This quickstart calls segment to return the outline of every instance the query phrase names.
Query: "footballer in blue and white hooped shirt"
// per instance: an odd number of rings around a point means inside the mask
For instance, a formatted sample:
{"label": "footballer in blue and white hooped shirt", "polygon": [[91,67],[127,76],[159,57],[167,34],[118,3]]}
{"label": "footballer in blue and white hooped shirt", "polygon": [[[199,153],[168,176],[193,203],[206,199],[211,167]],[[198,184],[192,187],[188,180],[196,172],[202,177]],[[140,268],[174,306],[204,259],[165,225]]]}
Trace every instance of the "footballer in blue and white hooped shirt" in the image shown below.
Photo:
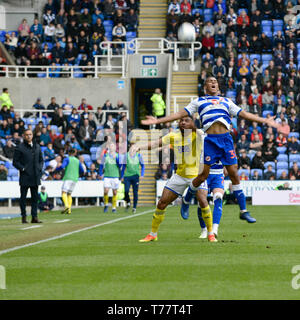
{"label": "footballer in blue and white hooped shirt", "polygon": [[206,201],[208,194],[212,193],[214,206],[213,213],[213,232],[216,238],[218,235],[218,230],[220,222],[222,216],[222,212],[224,189],[224,167],[220,161],[213,164],[210,168],[210,172],[207,180],[202,183],[199,188],[197,192],[197,198],[199,202],[197,214],[201,229],[201,233],[199,237],[203,239],[207,238],[207,228],[203,218],[202,219],[202,214],[201,207],[206,204],[202,202]]}
{"label": "footballer in blue and white hooped shirt", "polygon": [[189,213],[189,205],[197,189],[208,177],[211,165],[220,160],[226,168],[233,186],[233,190],[240,207],[240,218],[250,223],[257,222],[246,209],[246,199],[239,180],[237,164],[237,160],[233,144],[233,140],[230,134],[230,125],[231,123],[230,116],[238,116],[247,120],[265,124],[277,128],[278,125],[273,118],[263,118],[245,111],[233,103],[230,99],[218,96],[219,92],[219,87],[217,79],[211,76],[205,80],[204,88],[206,95],[193,101],[185,108],[174,114],[158,119],[147,115],[147,119],[140,122],[144,125],[159,124],[177,120],[187,115],[191,115],[197,112],[199,113],[203,128],[207,135],[204,140],[204,165],[203,170],[192,182],[183,200],[181,211],[182,216],[188,217]]}

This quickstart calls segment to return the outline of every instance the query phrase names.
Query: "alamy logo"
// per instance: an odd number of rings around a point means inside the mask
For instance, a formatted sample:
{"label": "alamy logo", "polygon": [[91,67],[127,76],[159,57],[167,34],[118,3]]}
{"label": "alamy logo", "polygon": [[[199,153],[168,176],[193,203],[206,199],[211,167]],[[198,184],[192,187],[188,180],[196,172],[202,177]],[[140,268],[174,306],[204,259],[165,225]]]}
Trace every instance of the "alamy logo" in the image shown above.
{"label": "alamy logo", "polygon": [[0,289],[6,289],[6,274],[5,267],[1,265],[0,266]]}

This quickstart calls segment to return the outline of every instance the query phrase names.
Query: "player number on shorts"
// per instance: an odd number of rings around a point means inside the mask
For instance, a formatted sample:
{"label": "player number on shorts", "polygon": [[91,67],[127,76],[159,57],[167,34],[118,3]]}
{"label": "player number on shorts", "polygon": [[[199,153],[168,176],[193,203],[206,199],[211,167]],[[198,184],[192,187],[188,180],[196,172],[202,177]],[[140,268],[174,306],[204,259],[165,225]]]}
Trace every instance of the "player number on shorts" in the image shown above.
{"label": "player number on shorts", "polygon": [[5,267],[1,265],[0,266],[0,289],[6,289],[6,274]]}
{"label": "player number on shorts", "polygon": [[230,158],[232,159],[236,158],[236,154],[234,150],[230,150],[229,152],[231,156]]}

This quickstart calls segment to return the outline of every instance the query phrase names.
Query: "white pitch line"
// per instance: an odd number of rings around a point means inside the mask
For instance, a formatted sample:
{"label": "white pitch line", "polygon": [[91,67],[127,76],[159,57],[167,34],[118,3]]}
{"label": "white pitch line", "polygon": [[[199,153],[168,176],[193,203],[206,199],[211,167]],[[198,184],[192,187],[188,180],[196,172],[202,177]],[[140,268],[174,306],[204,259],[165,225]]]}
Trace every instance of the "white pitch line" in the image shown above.
{"label": "white pitch line", "polygon": [[63,220],[59,220],[52,222],[55,223],[62,223],[70,221],[70,219],[65,219]]}
{"label": "white pitch line", "polygon": [[25,230],[37,228],[43,227],[40,225],[34,225],[36,226],[24,227],[26,228],[21,228],[21,230]]}
{"label": "white pitch line", "polygon": [[67,236],[75,234],[80,232],[89,230],[106,225],[107,225],[124,220],[130,219],[139,216],[155,211],[155,209],[151,209],[153,210],[148,210],[140,213],[124,217],[119,218],[105,222],[91,226],[80,229],[70,232],[56,236],[31,243],[10,248],[0,251],[0,255],[14,251],[32,246],[43,243],[63,238]]}

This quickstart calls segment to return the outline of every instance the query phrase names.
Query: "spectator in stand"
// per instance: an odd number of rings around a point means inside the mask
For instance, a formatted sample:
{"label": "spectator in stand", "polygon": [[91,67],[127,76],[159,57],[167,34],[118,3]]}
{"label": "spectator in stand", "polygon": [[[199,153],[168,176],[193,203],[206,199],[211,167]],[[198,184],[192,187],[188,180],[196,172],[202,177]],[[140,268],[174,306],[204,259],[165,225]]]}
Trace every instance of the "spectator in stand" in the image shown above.
{"label": "spectator in stand", "polygon": [[272,142],[268,142],[263,146],[262,150],[264,159],[267,161],[275,161],[279,153],[274,143]]}
{"label": "spectator in stand", "polygon": [[259,148],[256,153],[252,159],[251,164],[251,169],[259,169],[263,170],[264,168],[265,159],[263,157],[262,152]]}
{"label": "spectator in stand", "polygon": [[251,163],[250,159],[247,155],[246,151],[244,151],[240,154],[242,155],[238,158],[238,167],[241,169],[246,169],[250,170],[250,163]]}
{"label": "spectator in stand", "polygon": [[274,180],[275,178],[275,173],[272,167],[272,165],[268,165],[267,168],[266,172],[264,172],[264,180]]}
{"label": "spectator in stand", "polygon": [[262,179],[262,177],[260,176],[258,171],[256,170],[254,170],[252,176],[251,175],[251,180],[257,181]]}
{"label": "spectator in stand", "polygon": [[21,23],[18,28],[19,38],[20,41],[24,41],[26,37],[28,37],[29,36],[30,28],[28,23],[26,19],[23,19]]}
{"label": "spectator in stand", "polygon": [[285,147],[287,144],[287,139],[282,133],[278,133],[280,134],[276,137],[276,145],[279,147]]}
{"label": "spectator in stand", "polygon": [[64,57],[66,60],[66,62],[72,65],[74,65],[76,61],[77,55],[78,57],[78,52],[76,48],[74,46],[72,42],[68,42]]}
{"label": "spectator in stand", "polygon": [[206,32],[205,35],[202,40],[202,53],[204,54],[208,52],[208,53],[213,54],[214,52],[215,43],[214,38],[209,32]]}
{"label": "spectator in stand", "polygon": [[155,175],[155,179],[158,180],[166,180],[170,178],[172,174],[172,172],[169,165],[163,163],[163,165],[162,163],[156,172]]}
{"label": "spectator in stand", "polygon": [[70,102],[70,99],[69,98],[65,98],[65,102],[66,103],[62,104],[62,107],[64,115],[68,115],[67,116],[71,114],[71,112],[74,107]]}
{"label": "spectator in stand", "polygon": [[263,144],[263,143],[260,139],[258,134],[257,133],[254,137],[253,141],[250,142],[249,149],[250,147],[249,153],[254,153],[260,149],[262,148]]}
{"label": "spectator in stand", "polygon": [[129,9],[129,12],[126,14],[125,19],[125,26],[127,31],[137,31],[138,23],[138,16],[134,9]]}
{"label": "spectator in stand", "polygon": [[241,52],[248,52],[250,47],[250,44],[247,38],[247,35],[244,33],[243,33],[240,38],[238,42],[238,51]]}
{"label": "spectator in stand", "polygon": [[272,49],[272,44],[270,38],[263,32],[262,31],[261,37],[262,49],[262,53],[270,53]]}
{"label": "spectator in stand", "polygon": [[93,129],[89,124],[89,120],[87,119],[85,119],[82,126],[80,126],[79,131],[79,136],[82,147],[87,151],[89,150],[92,144],[93,138]]}
{"label": "spectator in stand", "polygon": [[15,149],[15,147],[12,142],[12,140],[8,139],[10,140],[7,140],[6,144],[3,148],[4,156],[9,159],[12,160],[13,158],[14,153]]}
{"label": "spectator in stand", "polygon": [[0,181],[7,181],[8,171],[8,170],[4,165],[4,163],[0,163]]}
{"label": "spectator in stand", "polygon": [[277,132],[283,134],[283,136],[288,137],[288,136],[290,132],[290,127],[288,123],[286,118],[283,118],[281,123],[279,127],[277,128]]}
{"label": "spectator in stand", "polygon": [[47,9],[47,10],[43,15],[42,17],[43,21],[43,25],[44,27],[48,25],[50,25],[51,22],[55,23],[55,14],[50,10],[52,9]]}
{"label": "spectator in stand", "polygon": [[180,6],[180,11],[181,13],[188,12],[186,13],[191,14],[191,5],[189,1],[187,0],[182,0]]}
{"label": "spectator in stand", "polygon": [[298,166],[298,164],[295,160],[295,162],[293,162],[292,168],[290,168],[288,175],[290,180],[292,176],[294,176],[296,180],[300,180],[300,170]]}
{"label": "spectator in stand", "polygon": [[214,77],[217,77],[219,72],[220,74],[221,72],[221,76],[224,77],[225,77],[226,73],[226,66],[224,65],[221,57],[219,57],[218,59],[217,57],[216,63],[213,67],[212,69],[212,73]]}
{"label": "spectator in stand", "polygon": [[84,98],[82,98],[81,103],[78,108],[78,110],[84,110],[86,108],[89,110],[93,110],[93,107],[91,105],[87,104],[87,100]]}
{"label": "spectator in stand", "polygon": [[288,176],[287,171],[283,170],[285,171],[282,171],[280,176],[279,176],[278,180],[288,180]]}
{"label": "spectator in stand", "polygon": [[290,140],[289,142],[288,140],[288,147],[287,145],[288,151],[288,153],[291,154],[298,154],[296,153],[300,152],[300,147],[296,137],[294,136],[292,136]]}
{"label": "spectator in stand", "polygon": [[178,25],[179,21],[179,16],[176,14],[174,9],[171,9],[167,16],[167,33],[172,32],[173,34],[177,34]]}

